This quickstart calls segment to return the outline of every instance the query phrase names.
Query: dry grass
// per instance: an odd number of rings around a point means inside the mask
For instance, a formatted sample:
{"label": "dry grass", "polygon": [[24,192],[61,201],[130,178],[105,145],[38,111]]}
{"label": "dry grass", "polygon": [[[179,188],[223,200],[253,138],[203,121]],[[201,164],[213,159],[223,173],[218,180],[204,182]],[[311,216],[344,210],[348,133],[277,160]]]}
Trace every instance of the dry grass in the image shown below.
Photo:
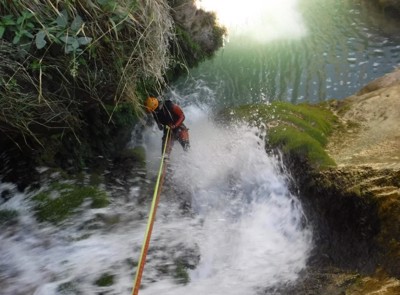
{"label": "dry grass", "polygon": [[[73,130],[81,126],[81,111],[85,106],[96,103],[103,105],[105,111],[105,104],[117,106],[122,102],[131,102],[137,115],[141,115],[142,111],[140,94],[137,89],[138,84],[150,81],[161,89],[165,85],[164,77],[170,62],[169,44],[173,38],[173,21],[169,12],[169,6],[165,0],[125,0],[105,1],[103,6],[99,1],[65,1],[47,0],[25,1],[0,1],[0,10],[2,14],[20,16],[22,11],[30,11],[34,16],[35,27],[31,34],[46,30],[48,43],[44,49],[36,50],[33,42],[28,54],[24,54],[22,59],[17,57],[23,52],[18,46],[11,45],[11,40],[2,40],[0,47],[1,65],[0,104],[2,110],[0,114],[0,130],[10,133],[10,129],[35,138],[42,128],[48,130],[53,128]],[[63,10],[68,11],[70,22],[78,15],[83,21],[78,31],[66,30],[66,34],[93,38],[90,43],[81,50],[67,53],[63,51],[65,44],[58,44],[52,35],[51,26]]]}
{"label": "dry grass", "polygon": [[83,157],[89,159],[93,154],[109,155],[116,152],[129,135],[133,124],[144,115],[142,103],[145,97],[162,93],[167,85],[166,79],[174,79],[188,67],[192,67],[208,57],[222,45],[223,28],[217,26],[214,15],[202,12],[190,22],[185,22],[186,16],[190,17],[198,12],[193,0],[71,0],[67,1],[51,0],[0,0],[0,59],[0,144],[9,142],[6,137],[17,144],[30,147],[38,155],[48,153],[44,158],[51,162],[53,155],[62,154],[73,157],[81,165]]}

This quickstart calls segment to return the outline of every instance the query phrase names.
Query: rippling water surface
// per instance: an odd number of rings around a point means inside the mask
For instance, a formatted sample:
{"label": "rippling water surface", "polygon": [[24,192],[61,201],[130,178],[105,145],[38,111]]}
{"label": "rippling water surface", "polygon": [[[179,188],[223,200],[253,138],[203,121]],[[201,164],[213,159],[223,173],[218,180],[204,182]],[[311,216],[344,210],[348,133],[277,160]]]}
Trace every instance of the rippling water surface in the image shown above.
{"label": "rippling water surface", "polygon": [[391,22],[378,13],[358,1],[344,0],[340,1],[334,0],[319,1],[315,0],[298,0],[273,1],[265,0],[261,5],[257,20],[249,17],[238,26],[230,25],[229,40],[213,59],[204,63],[198,68],[190,71],[189,75],[181,79],[177,86],[190,95],[190,90],[196,87],[200,80],[216,93],[218,107],[265,101],[282,100],[294,102],[318,102],[333,98],[343,98],[353,94],[370,81],[391,71],[400,64],[400,33],[397,23]]}

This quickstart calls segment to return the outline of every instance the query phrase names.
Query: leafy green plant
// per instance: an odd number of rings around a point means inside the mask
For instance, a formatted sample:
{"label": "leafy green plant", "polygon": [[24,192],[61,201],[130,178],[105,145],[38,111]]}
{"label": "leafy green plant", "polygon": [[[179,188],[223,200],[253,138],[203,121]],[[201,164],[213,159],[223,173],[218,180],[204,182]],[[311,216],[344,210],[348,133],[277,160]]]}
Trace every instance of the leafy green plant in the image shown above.
{"label": "leafy green plant", "polygon": [[137,119],[137,115],[133,112],[135,111],[132,104],[126,103],[124,102],[117,105],[118,106],[105,105],[105,108],[110,115],[110,117],[116,126],[120,128],[125,127],[132,126],[132,125]]}
{"label": "leafy green plant", "polygon": [[116,9],[117,5],[117,2],[114,0],[97,0],[97,2],[101,7],[101,8],[105,10],[105,11],[112,12]]}
{"label": "leafy green plant", "polygon": [[64,44],[64,51],[66,54],[71,53],[82,52],[82,47],[88,45],[93,39],[92,37],[82,36],[79,35],[84,23],[81,16],[76,15],[70,24],[69,19],[68,13],[66,10],[62,10],[58,16],[56,20],[47,27],[37,32],[35,36],[35,42],[37,49],[41,49],[45,47],[47,43],[46,38],[47,38],[52,42],[59,44]]}
{"label": "leafy green plant", "polygon": [[[111,143],[100,148],[98,142],[92,138],[108,138],[119,127],[128,135],[127,129],[143,115],[143,99],[151,93],[160,93],[167,83],[166,73],[177,64],[186,65],[188,60],[181,53],[185,42],[194,42],[188,46],[198,59],[204,55],[196,49],[196,41],[183,38],[188,37],[183,31],[178,43],[174,28],[176,24],[173,15],[176,9],[171,9],[169,0],[151,1],[125,0],[76,0],[62,1],[46,0],[36,1],[15,0],[11,1],[0,1],[0,59],[1,84],[0,95],[0,132],[20,147],[28,145],[30,149],[41,151],[51,145],[53,155],[66,154],[75,162],[83,158],[77,154],[83,154],[86,158],[86,151],[95,151],[104,155],[108,152],[113,152]],[[182,0],[186,3],[196,9],[192,0]],[[100,127],[92,132],[93,121]],[[190,30],[185,26],[182,30],[190,34]],[[111,110],[107,109],[106,105],[111,105]],[[53,140],[54,133],[59,135]]]}
{"label": "leafy green plant", "polygon": [[[81,15],[76,15],[70,23],[68,13],[64,8],[59,14],[55,20],[44,20],[40,23],[32,12],[26,10],[22,11],[20,16],[6,15],[1,17],[0,24],[0,38],[2,38],[8,29],[13,34],[12,43],[16,45],[29,45],[34,40],[37,49],[43,49],[49,42],[51,43],[64,44],[64,51],[66,54],[71,53],[81,52],[83,47],[89,44],[94,38],[81,35],[82,28],[84,24]],[[43,28],[39,29],[41,25]]]}
{"label": "leafy green plant", "polygon": [[12,42],[14,45],[18,45],[26,47],[31,45],[30,44],[34,36],[34,32],[37,25],[33,13],[26,11],[22,11],[21,15],[17,16],[9,15],[2,16],[0,22],[0,39],[5,35],[6,31],[10,31],[12,38]]}

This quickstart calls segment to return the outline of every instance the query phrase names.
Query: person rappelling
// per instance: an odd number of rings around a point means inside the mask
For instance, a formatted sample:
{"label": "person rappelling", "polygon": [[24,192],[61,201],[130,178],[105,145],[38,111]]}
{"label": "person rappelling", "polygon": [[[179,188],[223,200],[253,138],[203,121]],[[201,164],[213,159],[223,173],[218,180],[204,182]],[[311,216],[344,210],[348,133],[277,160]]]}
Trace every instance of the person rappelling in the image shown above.
{"label": "person rappelling", "polygon": [[145,102],[145,107],[147,112],[152,113],[153,117],[157,124],[159,129],[163,130],[162,145],[162,150],[168,135],[167,128],[171,128],[172,137],[171,146],[172,148],[173,141],[176,140],[180,143],[184,151],[188,150],[190,146],[189,139],[189,134],[188,129],[183,123],[185,116],[180,106],[174,103],[170,100],[166,100],[162,101],[154,97],[148,97]]}

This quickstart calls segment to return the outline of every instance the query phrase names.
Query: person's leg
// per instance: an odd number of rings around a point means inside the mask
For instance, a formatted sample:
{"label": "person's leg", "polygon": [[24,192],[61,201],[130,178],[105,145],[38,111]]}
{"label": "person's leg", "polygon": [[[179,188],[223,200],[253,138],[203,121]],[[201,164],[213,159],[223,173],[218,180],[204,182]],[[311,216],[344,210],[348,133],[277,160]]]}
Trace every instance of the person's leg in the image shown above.
{"label": "person's leg", "polygon": [[188,151],[190,147],[189,136],[188,128],[184,125],[183,124],[175,131],[175,135],[177,139],[181,145],[184,151]]}

